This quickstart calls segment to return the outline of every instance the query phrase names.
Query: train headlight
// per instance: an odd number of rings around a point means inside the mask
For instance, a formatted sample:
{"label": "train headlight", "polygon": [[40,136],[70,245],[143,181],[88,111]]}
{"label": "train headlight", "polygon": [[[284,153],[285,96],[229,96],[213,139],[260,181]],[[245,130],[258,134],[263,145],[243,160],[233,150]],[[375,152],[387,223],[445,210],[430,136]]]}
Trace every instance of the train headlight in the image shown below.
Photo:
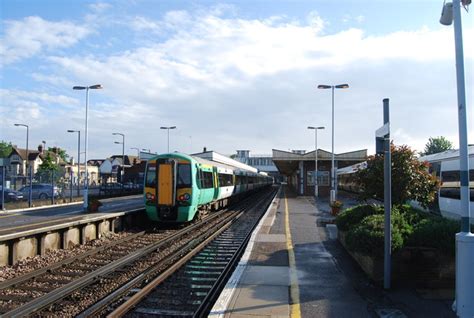
{"label": "train headlight", "polygon": [[155,195],[151,193],[147,192],[146,195],[146,197],[147,201],[151,201],[155,200]]}

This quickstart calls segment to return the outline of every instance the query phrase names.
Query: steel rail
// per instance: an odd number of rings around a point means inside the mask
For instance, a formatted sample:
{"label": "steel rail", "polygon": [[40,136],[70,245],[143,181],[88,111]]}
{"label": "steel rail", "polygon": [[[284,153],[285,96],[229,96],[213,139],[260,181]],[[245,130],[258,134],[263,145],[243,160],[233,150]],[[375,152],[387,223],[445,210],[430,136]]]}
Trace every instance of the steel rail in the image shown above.
{"label": "steel rail", "polygon": [[[171,257],[172,259],[176,258],[180,258],[178,262],[174,263],[156,278],[122,304],[106,317],[113,317],[122,316],[151,292],[158,285],[170,276],[191,258],[198,253],[207,245],[230,226],[235,219],[246,211],[237,211],[230,214],[219,225],[219,229],[210,236],[205,238],[208,232],[202,233],[199,238],[192,240],[194,241],[199,241],[203,239],[205,240],[193,248],[189,246],[192,245],[192,241],[188,245],[188,247],[176,251]],[[166,264],[157,264],[145,275],[140,278],[143,279],[149,274]],[[95,312],[88,311],[78,317],[86,317]],[[183,258],[182,256],[183,250],[187,249],[191,249]],[[170,259],[162,261],[164,263],[170,263]],[[131,285],[126,289],[128,290],[132,287]],[[101,304],[102,308],[106,304]]]}
{"label": "steel rail", "polygon": [[[224,226],[223,226],[217,231],[179,260],[148,284],[109,314],[106,316],[110,318],[123,316],[141,301],[149,294],[160,284],[172,275],[218,236],[226,230],[238,219],[242,216],[245,211],[245,209],[229,217]],[[239,260],[251,235],[251,233],[260,219],[259,217],[245,238],[238,251],[233,256],[224,270],[224,276],[217,279],[221,281],[217,286],[213,286],[213,288],[219,288],[225,281],[235,264],[235,262]],[[266,201],[271,197],[275,196],[276,191],[272,191],[269,195],[265,196],[261,201]],[[82,318],[98,312],[86,311],[84,316],[81,315]],[[260,203],[256,206],[246,207],[248,209],[256,208]],[[204,310],[208,307],[201,308],[201,305],[198,310]],[[128,286],[127,290],[133,287],[132,286]],[[212,296],[213,299],[215,297],[214,292]],[[103,307],[107,304],[100,304]],[[206,296],[206,300],[208,300],[208,296]],[[265,205],[268,206],[269,202]]]}
{"label": "steel rail", "polygon": [[119,239],[108,244],[104,246],[98,247],[84,253],[78,254],[80,255],[73,256],[38,269],[17,277],[0,282],[0,290],[1,290],[23,283],[35,277],[57,269],[83,259],[90,256],[100,253],[104,250],[134,239],[146,233],[142,231]]}
{"label": "steel rail", "polygon": [[162,246],[179,237],[185,235],[199,227],[208,223],[221,215],[222,214],[215,214],[197,223],[183,229],[160,241],[145,247],[104,266],[66,285],[56,289],[49,293],[39,297],[11,311],[2,314],[2,317],[20,317],[34,313],[53,303],[90,284],[99,278],[116,270],[117,269],[142,257],[149,254]]}
{"label": "steel rail", "polygon": [[[264,212],[258,219],[256,219],[251,229],[243,240],[239,248],[234,254],[231,259],[228,263],[223,270],[221,274],[217,279],[208,293],[195,312],[193,317],[206,317],[208,313],[212,307],[211,307],[220,294],[221,290],[225,287],[225,285],[232,273],[234,268],[238,263],[246,248],[254,230],[263,216]],[[265,205],[264,211],[266,211],[275,197],[278,191],[274,190],[264,199],[266,200]]]}

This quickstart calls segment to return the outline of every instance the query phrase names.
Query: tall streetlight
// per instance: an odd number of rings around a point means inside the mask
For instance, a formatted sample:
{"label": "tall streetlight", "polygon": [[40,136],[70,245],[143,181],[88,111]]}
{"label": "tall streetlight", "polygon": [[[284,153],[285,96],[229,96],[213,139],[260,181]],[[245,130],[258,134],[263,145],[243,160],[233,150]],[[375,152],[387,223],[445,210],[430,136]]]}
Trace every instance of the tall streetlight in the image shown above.
{"label": "tall streetlight", "polygon": [[83,205],[84,211],[87,211],[88,203],[88,176],[87,159],[88,137],[88,110],[89,90],[92,89],[101,89],[103,88],[101,84],[95,84],[97,85],[87,86],[75,86],[74,85],[73,90],[86,90],[86,102],[85,125],[85,149],[84,153],[85,169],[84,192],[84,194]]}
{"label": "tall streetlight", "polygon": [[77,132],[78,134],[78,147],[77,164],[77,175],[78,179],[77,186],[77,196],[81,195],[80,194],[80,186],[79,188],[80,180],[80,130],[67,130],[67,132],[72,133]]}
{"label": "tall streetlight", "polygon": [[169,133],[170,129],[176,129],[176,126],[172,126],[168,127],[160,127],[160,129],[166,129],[168,132],[168,148],[167,152],[169,153],[170,149],[169,151]]}
{"label": "tall streetlight", "polygon": [[122,161],[121,178],[121,182],[123,186],[124,167],[125,165],[124,157],[125,139],[125,135],[121,133],[112,133],[112,135],[118,135],[122,136],[122,142],[118,142],[116,141],[113,143],[118,144],[122,144]]}
{"label": "tall streetlight", "polygon": [[[29,163],[29,144],[28,146],[29,140],[29,126],[25,124],[21,124],[15,123],[14,126],[20,127],[18,126],[25,127],[26,127],[26,154],[25,177],[27,177],[28,173]],[[26,184],[26,179],[25,180],[25,186]],[[31,194],[31,191],[30,192]],[[31,203],[31,200],[30,201]]]}
{"label": "tall streetlight", "polygon": [[138,150],[137,151],[137,156],[139,160],[140,158],[140,149],[136,147],[131,147],[130,149]]}
{"label": "tall streetlight", "polygon": [[[451,3],[445,3],[443,7],[440,23],[446,25],[454,24],[455,53],[456,67],[457,90],[458,127],[459,133],[460,185],[461,204],[460,208],[461,216],[461,232],[456,234],[456,287],[455,300],[456,314],[460,317],[474,317],[474,311],[474,274],[472,264],[474,264],[474,235],[470,230],[470,219],[471,215],[470,208],[469,169],[469,163],[466,104],[463,47],[460,0],[455,0]],[[471,1],[463,1],[462,2],[464,6],[469,5]]]}
{"label": "tall streetlight", "polygon": [[318,89],[331,89],[332,91],[332,154],[331,175],[331,186],[330,201],[332,202],[336,200],[336,192],[335,175],[334,154],[334,89],[345,89],[349,88],[349,84],[340,84],[336,85],[318,85]]}
{"label": "tall streetlight", "polygon": [[311,129],[313,129],[315,132],[315,178],[314,182],[315,190],[315,199],[319,196],[318,187],[318,153],[317,138],[317,134],[318,130],[321,130],[326,128],[322,126],[318,127],[309,126],[306,128]]}

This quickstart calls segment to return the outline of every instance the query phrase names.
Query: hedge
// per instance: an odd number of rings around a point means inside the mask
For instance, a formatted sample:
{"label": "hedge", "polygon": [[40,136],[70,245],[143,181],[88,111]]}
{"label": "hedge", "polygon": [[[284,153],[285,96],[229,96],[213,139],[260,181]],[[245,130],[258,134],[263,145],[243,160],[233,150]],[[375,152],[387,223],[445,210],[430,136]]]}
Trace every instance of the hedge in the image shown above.
{"label": "hedge", "polygon": [[[460,222],[422,212],[407,205],[392,207],[392,252],[396,251],[406,246],[417,247],[429,247],[436,248],[448,255],[454,255],[455,251],[455,235],[460,229]],[[341,231],[347,232],[346,239],[349,250],[371,256],[382,256],[384,245],[384,222],[383,207],[371,205],[360,205],[349,209],[348,209],[339,214],[336,219],[336,224]]]}

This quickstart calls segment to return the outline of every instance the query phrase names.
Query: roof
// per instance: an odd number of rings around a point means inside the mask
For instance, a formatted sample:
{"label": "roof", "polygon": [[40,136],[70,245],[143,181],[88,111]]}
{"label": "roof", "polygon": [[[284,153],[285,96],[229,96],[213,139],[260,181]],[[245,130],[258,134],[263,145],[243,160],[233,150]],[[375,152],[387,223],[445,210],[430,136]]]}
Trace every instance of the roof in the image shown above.
{"label": "roof", "polygon": [[250,171],[256,173],[258,172],[258,169],[248,165],[236,160],[230,158],[214,151],[208,151],[200,153],[199,153],[191,155],[191,156],[209,160],[209,161],[220,163],[224,165],[233,167],[234,168],[239,168],[243,170]]}
{"label": "roof", "polygon": [[[442,152],[419,157],[420,162],[421,161],[435,162],[444,160],[449,159],[454,159],[459,157],[459,149],[453,149]],[[468,149],[469,156],[474,156],[474,145],[470,145],[469,144]]]}
{"label": "roof", "polygon": [[[22,160],[26,160],[26,156],[27,150],[25,149],[14,147],[13,146],[12,151],[9,156],[10,157],[14,154],[15,154],[19,155]],[[34,161],[40,154],[41,153],[37,150],[29,150],[28,153],[28,161]]]}

